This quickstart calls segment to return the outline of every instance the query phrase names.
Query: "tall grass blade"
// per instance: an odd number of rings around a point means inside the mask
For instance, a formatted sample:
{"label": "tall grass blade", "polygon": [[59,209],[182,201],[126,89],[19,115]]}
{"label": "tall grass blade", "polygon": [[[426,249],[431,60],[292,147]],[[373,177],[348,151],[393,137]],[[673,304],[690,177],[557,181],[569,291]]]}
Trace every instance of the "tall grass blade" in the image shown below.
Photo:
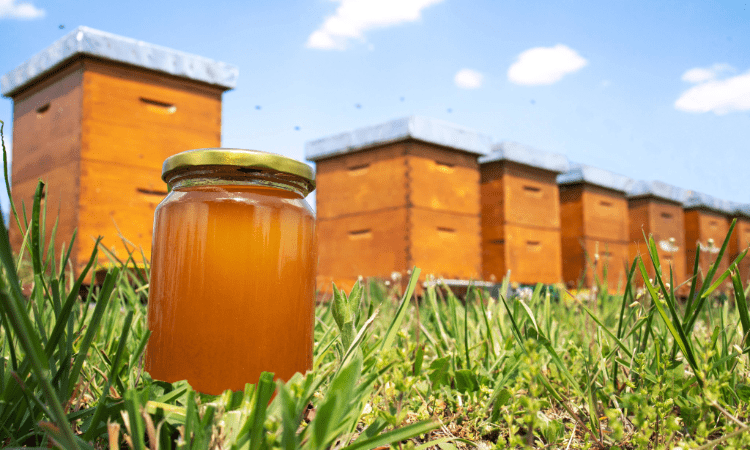
{"label": "tall grass blade", "polygon": [[343,448],[342,450],[353,450],[370,449],[395,444],[418,435],[427,433],[439,427],[439,424],[432,421],[424,421],[415,423],[377,435],[371,438],[360,441],[356,441],[352,444]]}
{"label": "tall grass blade", "polygon": [[393,343],[408,310],[407,306],[414,291],[420,275],[421,269],[414,267],[405,292],[402,298],[399,306],[394,317],[389,326],[380,347],[381,351],[386,351],[390,349]]}
{"label": "tall grass blade", "polygon": [[649,282],[647,273],[643,261],[639,257],[639,268],[644,279],[645,286],[652,298],[653,302],[669,331],[673,337],[694,373],[701,388],[705,387],[696,361],[693,354],[692,349],[684,330],[679,322],[672,322],[660,302],[659,295],[653,285]]}
{"label": "tall grass blade", "polygon": [[[81,343],[72,368],[70,378],[74,385],[79,376],[82,367],[94,338],[99,329],[99,324],[103,316],[114,288],[116,280],[119,274],[119,269],[116,268],[107,273],[98,296],[95,308],[92,316],[89,322],[88,327]],[[68,391],[68,396],[72,393]],[[73,385],[68,389],[72,389]]]}
{"label": "tall grass blade", "polygon": [[747,336],[750,335],[750,317],[748,313],[748,306],[739,273],[739,271],[735,270],[732,273],[732,279],[734,290],[734,295],[736,307],[740,318],[740,322],[742,326],[743,332],[742,346],[745,347]]}

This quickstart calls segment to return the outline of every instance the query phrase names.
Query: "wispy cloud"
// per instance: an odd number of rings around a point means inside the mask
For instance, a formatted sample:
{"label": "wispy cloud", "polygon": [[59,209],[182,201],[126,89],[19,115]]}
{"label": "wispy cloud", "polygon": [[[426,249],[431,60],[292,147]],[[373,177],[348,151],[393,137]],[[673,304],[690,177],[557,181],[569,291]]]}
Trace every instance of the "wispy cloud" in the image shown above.
{"label": "wispy cloud", "polygon": [[737,111],[745,111],[750,110],[750,70],[742,74],[729,77],[720,78],[724,74],[737,72],[734,68],[727,64],[716,64],[707,68],[694,68],[687,71],[682,75],[682,80],[696,85],[685,91],[675,102],[675,108],[682,111],[699,113],[710,112],[721,115]]}
{"label": "wispy cloud", "polygon": [[333,15],[326,18],[323,24],[309,36],[305,46],[309,48],[328,50],[345,50],[351,40],[364,40],[364,33],[372,29],[383,28],[419,20],[424,9],[432,5],[442,2],[444,0],[335,0],[340,4]]}
{"label": "wispy cloud", "polygon": [[476,89],[481,87],[483,82],[484,77],[483,74],[471,69],[465,68],[458,71],[455,76],[454,79],[455,84],[460,88],[467,89]]}
{"label": "wispy cloud", "polygon": [[730,64],[715,64],[708,68],[694,68],[687,71],[683,74],[682,79],[684,81],[692,83],[699,83],[713,80],[725,72],[734,72],[735,70]]}
{"label": "wispy cloud", "polygon": [[522,85],[548,85],[556,83],[564,76],[578,71],[589,63],[575,51],[562,44],[558,44],[552,47],[540,47],[532,48],[521,53],[510,67],[508,71],[508,78],[511,82]]}
{"label": "wispy cloud", "polygon": [[14,0],[0,0],[0,19],[14,19],[29,20],[43,17],[46,12],[42,9],[38,8],[31,3]]}

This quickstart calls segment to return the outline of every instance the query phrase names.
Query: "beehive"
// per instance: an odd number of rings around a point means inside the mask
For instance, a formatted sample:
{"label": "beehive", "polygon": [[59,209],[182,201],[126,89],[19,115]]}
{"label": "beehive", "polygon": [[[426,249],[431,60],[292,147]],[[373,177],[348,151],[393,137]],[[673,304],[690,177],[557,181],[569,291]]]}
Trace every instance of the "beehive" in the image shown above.
{"label": "beehive", "polygon": [[[696,246],[700,245],[700,258],[698,264],[701,276],[706,276],[710,265],[714,263],[722,245],[727,236],[729,219],[732,213],[732,209],[729,202],[704,194],[692,191],[684,203],[687,276],[691,277],[696,259]],[[727,250],[718,264],[718,268],[714,280],[729,266],[729,251]],[[720,288],[726,291],[726,286]]]}
{"label": "beehive", "polygon": [[[730,219],[737,219],[727,251],[729,252],[729,262],[733,262],[736,258],[750,246],[750,205],[746,204],[732,204],[732,214]],[[747,286],[750,282],[750,255],[747,255],[739,262],[738,267],[740,278],[742,280],[743,286]]]}
{"label": "beehive", "polygon": [[318,289],[329,290],[332,281],[348,289],[359,276],[390,278],[394,272],[405,279],[412,266],[418,266],[425,273],[448,279],[478,279],[481,274],[479,172],[477,156],[488,152],[490,139],[480,134],[448,123],[420,117],[410,117],[306,143],[306,158],[316,163],[317,181],[316,207],[319,242]]}
{"label": "beehive", "polygon": [[537,150],[516,143],[506,142],[494,147],[492,153],[479,158],[481,177],[481,197],[483,274],[485,279],[500,279],[510,270],[510,281],[526,284],[543,283],[553,284],[562,281],[562,265],[559,192],[556,180],[557,174],[568,171],[568,161],[564,155]]}
{"label": "beehive", "polygon": [[[584,165],[573,165],[571,170],[558,176],[557,180],[560,190],[563,275],[564,282],[570,286],[578,286],[581,281],[584,287],[593,287],[595,278],[606,283],[611,290],[622,289],[627,275],[625,268],[627,263],[629,234],[628,207],[625,192],[630,182],[629,178],[602,169]],[[602,275],[606,267],[606,278]]]}
{"label": "beehive", "polygon": [[[642,257],[650,278],[654,275],[653,266],[644,237],[653,236],[665,281],[668,282],[671,268],[675,283],[679,285],[685,281],[686,263],[685,219],[682,203],[685,199],[686,190],[657,181],[636,181],[629,186],[627,192],[629,216],[629,263],[633,261],[638,255]],[[638,268],[633,279],[637,282],[641,279]]]}
{"label": "beehive", "polygon": [[[81,269],[89,259],[97,236],[103,236],[103,244],[124,261],[128,257],[121,236],[128,240],[130,249],[149,258],[154,208],[166,193],[166,187],[160,178],[164,158],[184,150],[220,146],[222,93],[234,86],[238,69],[219,62],[84,27],[79,27],[2,78],[2,94],[13,99],[13,141],[12,194],[17,208],[24,204],[29,211],[38,179],[44,180],[48,233],[59,218],[56,240],[58,247],[71,238],[74,228],[79,232],[70,257],[75,269]],[[12,245],[17,252],[23,237],[15,227],[10,227]],[[106,252],[100,252],[99,263],[109,262]]]}

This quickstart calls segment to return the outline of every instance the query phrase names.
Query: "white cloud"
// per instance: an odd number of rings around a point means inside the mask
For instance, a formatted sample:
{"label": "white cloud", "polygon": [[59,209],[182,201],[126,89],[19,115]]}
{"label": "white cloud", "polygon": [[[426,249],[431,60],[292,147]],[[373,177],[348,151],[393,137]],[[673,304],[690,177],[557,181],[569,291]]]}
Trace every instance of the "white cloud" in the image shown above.
{"label": "white cloud", "polygon": [[20,2],[17,0],[0,0],[0,19],[8,18],[11,19],[34,19],[44,17],[45,11],[36,7],[31,2]]}
{"label": "white cloud", "polygon": [[328,50],[345,50],[351,39],[364,40],[364,32],[374,29],[387,27],[404,23],[420,20],[422,10],[444,0],[335,0],[340,3],[334,15],[327,17],[321,27],[314,31],[308,38],[306,45],[309,48]]}
{"label": "white cloud", "polygon": [[588,62],[575,51],[562,44],[558,44],[553,47],[537,47],[522,52],[508,70],[508,78],[511,82],[522,85],[547,85],[555,83],[567,74],[575,72],[586,66]]}
{"label": "white cloud", "polygon": [[[711,68],[696,68],[688,70],[683,76],[683,80],[697,84],[684,92],[675,102],[675,108],[682,111],[699,113],[710,112],[721,115],[737,111],[745,111],[750,110],[750,70],[742,74],[722,79],[716,79],[720,73],[730,70],[731,66],[723,65],[716,65]],[[720,70],[715,70],[716,66],[721,66]]]}
{"label": "white cloud", "polygon": [[484,75],[481,73],[471,69],[465,68],[457,72],[454,79],[455,84],[460,88],[467,89],[476,89],[482,86]]}
{"label": "white cloud", "polygon": [[683,75],[681,80],[692,83],[699,83],[715,79],[717,76],[725,72],[733,72],[734,68],[727,64],[715,64],[711,67],[707,68],[694,68],[686,71]]}

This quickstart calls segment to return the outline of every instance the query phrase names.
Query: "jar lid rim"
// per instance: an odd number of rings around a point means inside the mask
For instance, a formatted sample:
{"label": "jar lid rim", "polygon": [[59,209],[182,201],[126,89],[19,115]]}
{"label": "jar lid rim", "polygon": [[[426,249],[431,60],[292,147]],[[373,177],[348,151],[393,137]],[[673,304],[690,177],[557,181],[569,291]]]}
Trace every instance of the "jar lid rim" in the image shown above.
{"label": "jar lid rim", "polygon": [[273,153],[255,150],[232,148],[202,148],[185,151],[169,157],[164,161],[162,169],[162,178],[165,182],[169,173],[179,169],[200,166],[230,166],[248,168],[268,169],[293,175],[303,178],[314,186],[315,182],[315,174],[313,169],[307,164],[285,156]]}

